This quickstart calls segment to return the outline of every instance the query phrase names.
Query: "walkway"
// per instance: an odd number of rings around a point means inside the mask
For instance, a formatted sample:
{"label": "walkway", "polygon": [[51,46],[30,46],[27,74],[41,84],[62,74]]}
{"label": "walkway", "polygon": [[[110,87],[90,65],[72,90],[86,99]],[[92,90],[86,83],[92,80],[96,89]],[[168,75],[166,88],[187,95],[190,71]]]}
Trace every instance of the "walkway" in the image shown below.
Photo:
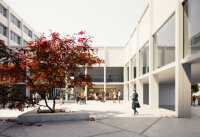
{"label": "walkway", "polygon": [[[87,102],[87,105],[81,105],[72,103],[64,105],[57,104],[57,107],[60,108],[64,107],[72,110],[73,111],[77,111],[79,110],[91,112],[91,115],[97,120],[93,121],[69,121],[65,122],[45,123],[29,125],[25,125],[17,124],[17,122],[10,122],[0,121],[0,137],[46,137],[44,136],[51,137],[148,137],[196,137],[200,137],[200,117],[199,113],[200,111],[200,107],[192,107],[192,111],[195,111],[192,118],[172,118],[168,116],[173,115],[172,111],[163,110],[153,111],[146,106],[142,106],[139,110],[140,112],[139,116],[132,116],[133,112],[130,108],[130,102],[122,102],[121,104],[109,102],[104,103],[98,102]],[[14,111],[6,110],[0,110],[0,117],[5,117],[5,112],[7,113],[7,117],[10,116],[14,117]],[[15,116],[19,114],[18,112]]]}

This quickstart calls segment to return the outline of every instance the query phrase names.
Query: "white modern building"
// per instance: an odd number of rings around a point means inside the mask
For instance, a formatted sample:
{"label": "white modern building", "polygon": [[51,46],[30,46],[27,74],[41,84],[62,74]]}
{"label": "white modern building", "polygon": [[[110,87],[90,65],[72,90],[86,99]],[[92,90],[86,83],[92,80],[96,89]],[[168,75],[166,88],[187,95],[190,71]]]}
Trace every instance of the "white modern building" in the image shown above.
{"label": "white modern building", "polygon": [[[148,4],[137,24],[127,44],[123,48],[125,49],[117,48],[99,48],[100,50],[99,56],[104,58],[106,62],[101,71],[97,71],[103,75],[101,83],[95,83],[97,87],[104,88],[103,92],[107,92],[107,88],[110,86],[117,90],[118,86],[123,85],[123,94],[123,99],[132,101],[130,97],[132,94],[133,88],[136,88],[139,95],[140,103],[149,105],[150,107],[155,109],[164,108],[169,109],[174,111],[178,117],[187,117],[191,115],[191,83],[200,83],[200,26],[200,21],[199,17],[200,7],[200,0],[149,0]],[[117,81],[108,81],[110,71],[114,73],[114,69],[120,68],[123,67],[123,82]],[[111,76],[115,74],[111,74]]]}
{"label": "white modern building", "polygon": [[[105,60],[105,63],[100,66],[94,66],[94,69],[90,70],[82,70],[83,73],[91,75],[94,84],[93,88],[86,88],[88,96],[96,92],[105,94],[107,100],[112,99],[111,94],[114,90],[120,90],[122,94],[121,99],[127,101],[131,101],[131,97],[133,89],[135,87],[139,95],[139,100],[141,104],[146,104],[155,109],[164,108],[175,111],[178,117],[187,117],[191,115],[191,83],[200,83],[200,26],[200,0],[150,0],[144,11],[126,45],[119,47],[110,47],[106,46],[98,47],[99,51],[99,57]],[[28,41],[37,37],[36,33],[18,16],[1,0],[0,1],[0,39],[4,40],[8,46],[15,45],[23,45],[23,41]]]}
{"label": "white modern building", "polygon": [[10,47],[15,46],[25,46],[27,41],[33,40],[38,38],[38,33],[31,28],[22,18],[18,15],[2,0],[0,0],[0,39],[5,41],[5,44]]}
{"label": "white modern building", "polygon": [[200,79],[200,70],[199,72],[200,64],[200,21],[199,17],[200,7],[200,0],[149,0],[149,3],[146,8],[125,47],[125,64],[124,71],[125,69],[124,78],[124,100],[129,100],[128,96],[134,87],[136,88],[139,94],[139,98],[140,102],[147,104],[152,108],[158,109],[160,107],[174,110],[179,117],[186,117],[191,115],[191,83],[199,83]]}
{"label": "white modern building", "polygon": [[[39,37],[38,33],[35,31],[16,13],[2,0],[0,0],[0,39],[3,40],[4,40],[5,44],[11,48],[24,47],[26,46],[26,42],[36,39]],[[26,87],[24,83],[20,83],[17,85],[19,89],[22,89],[21,93],[22,92],[29,94],[30,94],[30,90],[27,88],[26,90]]]}

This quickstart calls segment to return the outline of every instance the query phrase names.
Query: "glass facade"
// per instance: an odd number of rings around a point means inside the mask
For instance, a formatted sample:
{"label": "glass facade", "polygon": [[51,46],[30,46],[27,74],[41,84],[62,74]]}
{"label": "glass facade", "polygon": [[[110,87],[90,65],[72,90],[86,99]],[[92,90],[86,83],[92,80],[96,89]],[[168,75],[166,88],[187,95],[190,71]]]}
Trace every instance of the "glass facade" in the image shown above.
{"label": "glass facade", "polygon": [[132,77],[133,79],[136,78],[137,74],[135,73],[137,73],[136,66],[136,56],[134,56],[131,61],[132,61],[132,74],[133,76]]}
{"label": "glass facade", "polygon": [[109,85],[106,87],[106,91],[104,91],[104,86],[95,86],[91,88],[88,88],[87,91],[87,99],[90,100],[101,100],[106,97],[106,100],[113,100],[113,93],[116,92],[117,99],[118,97],[118,92],[122,93],[121,94],[119,98],[120,98],[121,101],[123,98],[123,85]]}
{"label": "glass facade", "polygon": [[0,34],[5,35],[3,36],[7,37],[7,28],[4,26],[0,24]]}
{"label": "glass facade", "polygon": [[174,14],[154,36],[154,69],[160,68],[161,67],[174,61],[175,61],[175,17]]}
{"label": "glass facade", "polygon": [[107,67],[106,70],[106,82],[123,82],[123,71],[124,71],[123,67]]}
{"label": "glass facade", "polygon": [[16,17],[11,14],[11,22],[17,26],[19,29],[20,27],[20,22]]}
{"label": "glass facade", "polygon": [[139,51],[140,56],[139,54],[140,58],[140,75],[143,75],[149,72],[149,43],[144,44],[146,45]]}
{"label": "glass facade", "polygon": [[11,40],[12,40],[18,44],[20,45],[21,43],[21,38],[17,35],[11,31]]}
{"label": "glass facade", "polygon": [[104,67],[93,67],[93,69],[88,69],[88,70],[87,74],[91,76],[92,80],[92,82],[104,82]]}
{"label": "glass facade", "polygon": [[200,13],[200,0],[187,0],[184,4],[184,57],[186,57],[192,54],[199,53],[200,51]]}
{"label": "glass facade", "polygon": [[0,4],[0,13],[5,17],[7,17],[7,9]]}
{"label": "glass facade", "polygon": [[30,37],[32,38],[32,31],[30,31],[25,25],[23,31]]}

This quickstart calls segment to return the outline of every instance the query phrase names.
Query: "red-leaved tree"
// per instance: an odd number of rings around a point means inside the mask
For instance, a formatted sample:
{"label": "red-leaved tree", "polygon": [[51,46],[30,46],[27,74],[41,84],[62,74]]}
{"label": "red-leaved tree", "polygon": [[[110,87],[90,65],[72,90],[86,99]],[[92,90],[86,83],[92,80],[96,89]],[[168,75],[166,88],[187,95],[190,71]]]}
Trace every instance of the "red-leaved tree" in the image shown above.
{"label": "red-leaved tree", "polygon": [[[87,85],[91,87],[92,85],[90,76],[80,73],[80,68],[91,69],[93,65],[103,63],[104,61],[100,59],[97,55],[98,50],[91,47],[91,36],[86,35],[85,32],[82,31],[78,33],[71,36],[67,35],[65,38],[61,38],[59,33],[51,32],[50,36],[46,38],[43,34],[38,40],[28,42],[28,46],[25,48],[14,50],[11,49],[6,46],[3,41],[0,41],[0,103],[4,108],[6,104],[10,108],[16,108],[22,111],[24,107],[28,107],[34,105],[34,101],[25,95],[20,93],[16,90],[14,85],[20,82],[26,83],[26,86],[30,88],[32,92],[37,92],[44,97],[47,93],[52,95],[53,102],[53,106],[51,109],[45,97],[45,103],[51,112],[55,112],[55,101],[56,97],[61,93],[59,92],[55,95],[52,94],[55,88],[60,88],[65,87],[67,83],[81,88]],[[73,74],[74,78],[72,80],[69,76]]]}

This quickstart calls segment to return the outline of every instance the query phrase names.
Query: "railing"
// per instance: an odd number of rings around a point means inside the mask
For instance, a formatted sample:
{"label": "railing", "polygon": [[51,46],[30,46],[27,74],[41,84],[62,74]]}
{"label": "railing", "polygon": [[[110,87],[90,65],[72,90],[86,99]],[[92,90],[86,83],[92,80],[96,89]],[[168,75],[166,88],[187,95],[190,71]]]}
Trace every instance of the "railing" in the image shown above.
{"label": "railing", "polygon": [[92,82],[104,82],[104,76],[102,75],[94,75],[96,76],[92,75],[91,74]]}
{"label": "railing", "polygon": [[[123,82],[123,75],[109,75],[107,76],[106,77],[106,82]],[[92,82],[104,82],[104,76],[98,75],[94,75],[96,76],[92,75],[91,78],[92,78]]]}
{"label": "railing", "polygon": [[106,82],[123,82],[123,75],[108,75],[110,76],[106,76]]}

